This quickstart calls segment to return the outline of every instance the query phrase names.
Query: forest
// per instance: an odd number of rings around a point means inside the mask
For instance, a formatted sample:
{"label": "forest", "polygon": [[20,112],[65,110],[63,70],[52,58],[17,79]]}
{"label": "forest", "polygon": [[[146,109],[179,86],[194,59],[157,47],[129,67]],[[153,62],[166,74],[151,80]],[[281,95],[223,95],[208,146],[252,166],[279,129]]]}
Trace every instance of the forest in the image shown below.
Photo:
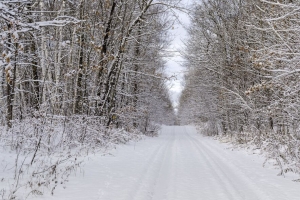
{"label": "forest", "polygon": [[[246,156],[240,157],[236,152],[232,154],[221,144],[215,142],[211,138],[267,156],[264,165],[274,164],[279,170],[279,175],[300,174],[300,67],[300,2],[296,0],[190,0],[190,6],[182,7],[184,0],[0,0],[0,200],[26,199],[49,194],[54,196],[60,188],[66,188],[71,176],[96,167],[84,168],[84,164],[93,156],[97,156],[99,167],[97,173],[89,175],[102,181],[103,187],[99,189],[107,198],[118,194],[114,187],[107,187],[111,182],[130,199],[150,199],[173,199],[182,193],[182,199],[197,198],[204,194],[190,191],[200,185],[210,187],[206,195],[213,198],[224,193],[229,199],[242,199],[245,192],[250,194],[247,199],[264,199],[280,192],[290,184],[276,179],[274,188],[262,182],[257,185],[250,172],[260,181],[265,180],[258,167]],[[166,75],[167,59],[178,54],[178,49],[169,49],[172,38],[170,32],[179,19],[178,11],[189,15],[191,24],[187,25],[188,39],[183,41],[185,47],[179,52],[184,59],[184,88],[180,97],[178,108],[170,96],[170,80],[177,78]],[[116,161],[109,157],[118,145],[123,149]],[[298,189],[289,194],[298,197]],[[210,180],[210,185],[203,181],[203,176]],[[259,185],[270,187],[264,192]],[[120,186],[119,180],[123,180],[126,186]],[[210,192],[217,188],[219,193]],[[111,193],[105,193],[106,186]],[[252,170],[248,171],[245,162]],[[279,189],[281,183],[286,186]],[[188,181],[181,181],[188,177]]]}
{"label": "forest", "polygon": [[15,199],[20,189],[27,188],[29,194],[40,195],[43,187],[50,188],[52,194],[59,183],[66,183],[68,175],[82,163],[76,157],[116,143],[124,143],[141,135],[156,135],[159,124],[173,124],[175,115],[165,82],[169,79],[164,74],[165,62],[163,58],[170,39],[168,33],[173,21],[168,14],[173,4],[166,1],[138,0],[3,0],[0,3],[0,106],[0,134],[1,148],[5,147],[1,162],[8,162],[8,157],[18,155],[13,159],[14,167],[14,178],[0,177],[1,182],[11,181],[9,188],[0,189],[0,199]]}
{"label": "forest", "polygon": [[186,75],[185,88],[180,98],[179,117],[182,124],[188,124],[193,123],[200,124],[203,134],[211,136],[224,136],[241,146],[260,150],[267,153],[267,158],[274,160],[280,169],[280,175],[290,172],[299,173],[300,169],[299,151],[300,137],[300,101],[299,94],[300,72],[299,68],[300,54],[299,50],[300,34],[300,2],[291,0],[203,0],[193,7],[191,14],[191,24],[188,30],[189,36],[184,54],[188,71]]}

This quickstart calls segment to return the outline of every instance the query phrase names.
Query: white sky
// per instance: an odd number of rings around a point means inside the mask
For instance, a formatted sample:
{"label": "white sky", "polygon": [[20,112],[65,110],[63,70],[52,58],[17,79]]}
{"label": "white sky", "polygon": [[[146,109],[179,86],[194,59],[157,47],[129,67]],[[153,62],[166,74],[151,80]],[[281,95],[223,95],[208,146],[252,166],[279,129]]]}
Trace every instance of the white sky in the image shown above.
{"label": "white sky", "polygon": [[[184,60],[181,56],[179,52],[183,50],[184,46],[183,41],[184,43],[187,38],[187,33],[184,27],[188,26],[189,24],[189,20],[188,15],[183,12],[179,11],[175,11],[180,23],[178,22],[174,24],[174,29],[170,30],[171,37],[174,39],[171,43],[170,48],[169,46],[168,51],[172,51],[174,56],[169,58],[167,58],[167,66],[165,72],[168,76],[174,76],[177,78],[171,78],[173,79],[167,82],[169,89],[170,96],[174,106],[175,108],[178,104],[179,98],[184,86],[183,87],[184,77],[183,78],[185,69],[181,64]],[[185,6],[189,4],[192,0],[182,0],[181,5]]]}

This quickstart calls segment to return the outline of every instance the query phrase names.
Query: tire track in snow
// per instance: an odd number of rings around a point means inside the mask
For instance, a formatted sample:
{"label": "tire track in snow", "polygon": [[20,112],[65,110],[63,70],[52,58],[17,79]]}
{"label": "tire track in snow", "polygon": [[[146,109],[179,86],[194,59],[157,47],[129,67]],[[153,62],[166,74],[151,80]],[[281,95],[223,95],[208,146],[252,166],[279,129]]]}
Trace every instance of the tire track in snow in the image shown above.
{"label": "tire track in snow", "polygon": [[[237,165],[230,163],[232,162],[227,162],[227,165],[235,169],[236,174],[245,180],[248,180],[252,187],[256,188],[256,191],[261,191],[260,193],[262,193],[267,196],[266,198],[270,200],[273,198],[269,197],[267,193],[263,192],[259,187],[257,187],[253,180],[250,179],[249,176],[240,169],[239,169]],[[210,148],[204,143],[200,141],[199,141],[205,148],[217,157],[218,157],[218,160],[224,163],[225,161],[226,163],[226,159],[218,154],[216,150],[212,148]],[[277,187],[273,189],[275,190],[279,190],[282,195],[284,196],[288,196],[287,192],[281,188],[279,187]],[[232,160],[235,160],[235,162],[240,163],[239,161],[231,157],[233,156],[228,153],[229,152],[224,151],[223,153]],[[197,138],[196,140],[198,140]]]}
{"label": "tire track in snow", "polygon": [[[167,138],[164,145],[161,146],[154,152],[149,160],[145,166],[144,164],[144,171],[142,175],[139,178],[137,182],[133,187],[129,195],[126,199],[129,200],[151,200],[153,197],[155,190],[155,188],[159,174],[158,172],[160,171],[163,164],[162,160],[165,160],[168,155],[168,151],[166,151],[172,144],[174,139]],[[174,131],[174,126],[173,128],[173,133]]]}
{"label": "tire track in snow", "polygon": [[199,148],[197,143],[195,143],[195,142],[191,136],[189,136],[185,128],[185,136],[190,139],[188,139],[191,144],[192,148],[199,153],[199,157],[196,159],[200,159],[203,158],[205,162],[204,164],[208,165],[210,169],[212,172],[212,176],[213,176],[218,179],[214,179],[214,185],[210,188],[214,188],[217,184],[223,191],[223,195],[224,194],[227,196],[223,198],[230,200],[236,199],[238,200],[240,199],[235,197],[238,196],[239,196],[236,192],[235,188],[228,182],[226,182],[224,178],[224,174],[221,173],[219,168],[212,162],[210,161],[210,157],[205,154],[202,149]]}
{"label": "tire track in snow", "polygon": [[[238,166],[232,163],[227,161],[224,157],[225,156],[221,156],[214,148],[210,148],[207,144],[201,141],[197,138],[193,138],[196,140],[200,143],[201,143],[201,146],[205,148],[208,153],[209,151],[211,155],[215,155],[213,156],[218,159],[215,160],[219,161],[220,165],[226,163],[225,168],[230,169],[234,169],[235,175],[245,182],[247,182],[252,189],[252,191],[256,191],[257,194],[260,194],[261,198],[262,199],[266,199],[271,200],[272,198],[266,193],[261,190],[248,175],[238,168]],[[234,159],[230,153],[226,152],[226,150],[223,150],[222,153],[227,155],[226,156],[231,160],[235,160],[235,162],[238,162],[238,160]],[[273,189],[275,190],[279,190],[283,195],[284,196],[288,196],[287,192],[278,187],[277,187]]]}
{"label": "tire track in snow", "polygon": [[[189,138],[185,134],[185,130],[182,126],[178,128],[177,134],[178,136],[177,142],[175,147],[176,151],[176,158],[175,162],[176,166],[173,172],[175,175],[174,182],[172,187],[174,188],[173,193],[168,200],[197,200],[199,199],[212,200],[211,198],[206,198],[210,196],[210,191],[212,188],[206,186],[215,186],[214,180],[210,179],[209,174],[210,173],[206,173],[211,171],[210,166],[208,166],[206,162],[202,162],[201,156],[199,160],[199,153],[191,143]],[[222,198],[216,198],[221,195],[216,195],[213,200],[218,199],[227,200]]]}
{"label": "tire track in snow", "polygon": [[174,143],[173,147],[172,148],[172,153],[173,151],[172,158],[172,163],[170,171],[171,171],[170,185],[167,196],[168,198],[166,199],[175,199],[177,195],[177,184],[176,184],[178,181],[178,166],[176,162],[177,158],[179,157],[178,148],[177,134],[175,134]]}
{"label": "tire track in snow", "polygon": [[[227,161],[228,162],[224,161],[224,158],[217,153],[212,150],[205,144],[194,137],[190,135],[191,134],[186,130],[186,134],[197,147],[198,149],[206,159],[212,165],[214,169],[217,173],[219,177],[222,176],[222,182],[229,188],[235,199],[249,199],[254,200],[252,199],[259,200],[257,199],[266,200],[271,200],[270,197],[260,190],[251,179],[247,178],[247,176],[236,167]],[[243,191],[247,191],[248,194],[251,190],[251,196],[247,196]],[[227,179],[227,182],[223,181]]]}
{"label": "tire track in snow", "polygon": [[175,160],[174,151],[176,140],[176,135],[175,127],[174,127],[171,134],[172,134],[172,138],[167,150],[166,151],[163,159],[162,160],[159,170],[156,175],[156,178],[152,195],[151,200],[161,199],[160,200],[168,199],[172,192],[171,186],[173,185],[174,181],[172,181],[174,176],[174,162]]}
{"label": "tire track in snow", "polygon": [[[255,200],[264,199],[281,200],[285,199],[294,200],[298,200],[300,192],[298,184],[275,176],[272,170],[260,170],[261,166],[259,162],[251,162],[252,157],[245,157],[243,153],[241,154],[224,150],[223,147],[216,142],[202,137],[191,127],[168,127],[164,126],[159,137],[151,138],[146,139],[136,146],[132,144],[120,146],[113,156],[108,156],[96,155],[93,160],[87,163],[85,167],[85,176],[73,177],[67,190],[57,188],[57,193],[53,196],[46,196],[42,199],[53,200],[80,200],[84,199],[95,200],[205,200]],[[29,198],[33,200],[41,197]]]}

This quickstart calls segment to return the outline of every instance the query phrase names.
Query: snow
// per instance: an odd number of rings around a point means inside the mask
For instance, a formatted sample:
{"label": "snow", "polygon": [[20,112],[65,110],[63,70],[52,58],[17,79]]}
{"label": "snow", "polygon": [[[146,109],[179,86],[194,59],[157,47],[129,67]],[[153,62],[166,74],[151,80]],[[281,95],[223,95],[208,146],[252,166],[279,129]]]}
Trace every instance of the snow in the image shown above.
{"label": "snow", "polygon": [[16,40],[20,39],[19,38],[18,32],[16,30],[13,34],[13,38]]}
{"label": "snow", "polygon": [[205,137],[198,134],[195,128],[190,126],[164,126],[161,131],[160,136],[155,138],[148,138],[142,141],[136,143],[132,142],[126,145],[120,146],[109,154],[104,156],[100,154],[89,156],[88,160],[82,168],[82,173],[78,173],[71,178],[65,189],[62,187],[57,188],[53,196],[48,195],[35,197],[31,197],[28,199],[63,200],[80,200],[84,199],[95,200],[189,200],[197,200],[201,199],[210,200],[215,200],[219,199],[224,200],[281,200],[285,199],[294,200],[299,199],[300,192],[299,187],[299,183],[291,181],[294,177],[288,177],[276,176],[278,170],[271,167],[265,168],[262,167],[264,157],[257,155],[251,155],[245,150],[234,150],[227,144],[223,144],[211,138]]}

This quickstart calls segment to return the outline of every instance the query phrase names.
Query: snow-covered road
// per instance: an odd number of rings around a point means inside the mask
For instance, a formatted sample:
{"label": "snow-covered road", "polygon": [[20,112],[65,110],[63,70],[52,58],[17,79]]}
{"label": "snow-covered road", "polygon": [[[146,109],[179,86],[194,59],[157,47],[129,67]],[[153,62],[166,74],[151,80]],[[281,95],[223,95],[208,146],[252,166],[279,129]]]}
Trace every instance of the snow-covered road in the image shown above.
{"label": "snow-covered road", "polygon": [[277,170],[262,168],[263,158],[256,155],[249,155],[244,151],[233,151],[225,145],[206,137],[199,135],[193,127],[187,126],[174,126],[170,127],[164,126],[159,137],[146,139],[137,143],[133,143],[118,147],[111,155],[103,156],[93,156],[84,166],[84,175],[78,173],[76,177],[72,177],[66,189],[58,188],[53,196],[45,196],[41,199],[70,200],[183,200],[298,200],[300,197],[300,183],[293,182],[289,179],[276,176]]}

